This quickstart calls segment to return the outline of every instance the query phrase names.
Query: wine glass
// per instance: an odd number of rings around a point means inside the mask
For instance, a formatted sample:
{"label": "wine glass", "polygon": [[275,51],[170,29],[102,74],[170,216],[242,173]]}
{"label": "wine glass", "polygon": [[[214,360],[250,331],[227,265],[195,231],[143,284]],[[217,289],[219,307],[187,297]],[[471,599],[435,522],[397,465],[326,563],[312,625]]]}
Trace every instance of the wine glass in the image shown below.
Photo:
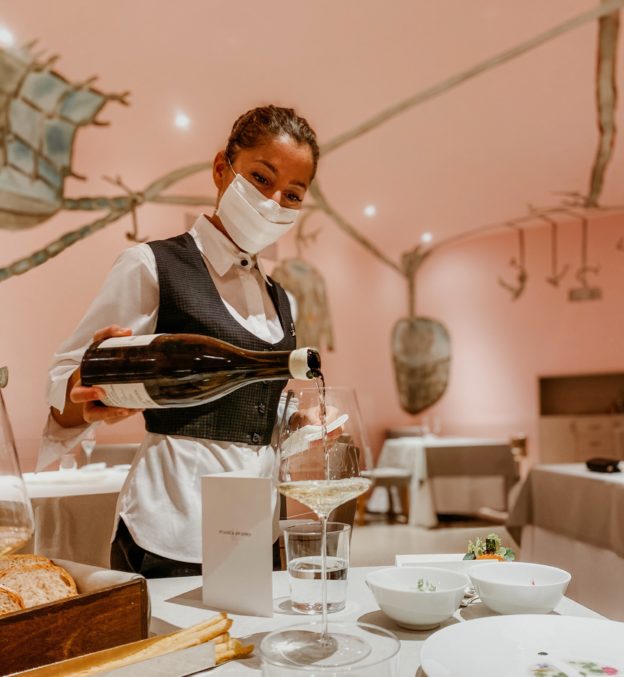
{"label": "wine glass", "polygon": [[12,433],[1,390],[0,391],[0,558],[18,550],[26,544],[32,535],[34,528],[34,520],[31,504],[21,472]]}
{"label": "wine glass", "polygon": [[89,466],[91,462],[91,457],[94,449],[96,445],[96,440],[84,440],[81,442],[81,446],[85,455],[86,461],[85,466]]}
{"label": "wine glass", "polygon": [[[354,391],[349,388],[324,387],[319,378],[316,386],[287,391],[285,410],[278,424],[276,442],[279,458],[279,491],[288,498],[294,499],[312,510],[321,521],[321,567],[320,572],[322,617],[320,627],[310,625],[307,632],[274,633],[268,651],[276,651],[294,665],[340,666],[355,663],[370,654],[371,646],[356,632],[329,632],[327,623],[326,538],[327,522],[331,512],[368,491],[372,481],[359,475],[369,455],[367,441]],[[351,505],[351,522],[355,511],[355,501]]]}

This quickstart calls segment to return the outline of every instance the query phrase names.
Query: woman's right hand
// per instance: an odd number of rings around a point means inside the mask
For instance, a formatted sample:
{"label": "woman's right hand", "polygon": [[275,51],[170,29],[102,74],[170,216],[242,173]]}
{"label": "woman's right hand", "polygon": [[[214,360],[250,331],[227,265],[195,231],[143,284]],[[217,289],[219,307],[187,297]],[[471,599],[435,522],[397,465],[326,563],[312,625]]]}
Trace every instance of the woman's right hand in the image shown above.
{"label": "woman's right hand", "polygon": [[[143,410],[137,409],[130,409],[106,406],[101,401],[105,394],[101,388],[94,386],[89,387],[81,385],[79,368],[72,376],[69,386],[69,400],[75,405],[82,406],[82,417],[86,423],[104,422],[110,424],[117,423]],[[113,337],[130,336],[133,332],[127,328],[122,328],[117,325],[111,325],[96,332],[93,337],[93,342]]]}

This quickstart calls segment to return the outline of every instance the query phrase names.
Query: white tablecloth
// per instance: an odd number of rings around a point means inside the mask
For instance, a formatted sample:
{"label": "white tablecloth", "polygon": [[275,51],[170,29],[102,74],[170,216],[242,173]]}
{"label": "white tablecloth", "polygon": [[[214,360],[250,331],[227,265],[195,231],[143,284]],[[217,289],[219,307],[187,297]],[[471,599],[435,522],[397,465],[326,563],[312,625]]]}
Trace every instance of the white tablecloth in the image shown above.
{"label": "white tablecloth", "polygon": [[522,559],[557,566],[569,571],[573,575],[568,590],[569,595],[584,604],[591,601],[593,608],[612,619],[624,622],[624,473],[608,474],[590,472],[583,463],[535,466],[531,471],[519,494],[510,514],[507,527],[520,542]]}
{"label": "white tablecloth", "polygon": [[96,471],[80,471],[25,473],[24,478],[33,507],[35,522],[35,530],[30,543],[25,546],[24,551],[102,567],[109,567],[110,543],[114,520],[117,497],[127,476],[127,470],[108,469]]}
{"label": "white tablecloth", "polygon": [[[423,674],[419,669],[421,648],[426,638],[436,630],[416,632],[402,629],[380,611],[372,594],[364,582],[366,575],[375,568],[351,568],[349,572],[347,605],[343,611],[331,614],[329,620],[367,622],[393,631],[401,640],[399,676],[412,677]],[[148,581],[152,612],[151,631],[160,634],[201,622],[216,612],[202,607],[201,577],[171,579],[157,579]],[[289,590],[287,572],[273,572],[274,616],[267,618],[229,614],[234,621],[230,632],[232,636],[244,639],[245,643],[255,643],[256,649],[253,656],[243,661],[233,661],[219,668],[218,675],[248,675],[260,673],[261,665],[257,648],[264,635],[278,628],[318,619],[318,616],[303,616],[289,610]],[[597,618],[601,616],[565,597],[556,608],[558,614]],[[476,603],[455,613],[455,619],[462,621],[493,615],[482,603]],[[214,671],[199,674],[214,675]]]}
{"label": "white tablecloth", "polygon": [[[402,437],[385,440],[376,467],[400,468],[411,471],[409,524],[426,527],[433,527],[437,525],[436,513],[465,514],[474,514],[484,506],[504,511],[507,506],[507,491],[509,487],[509,476],[513,468],[511,446],[504,440],[457,437],[439,437],[429,435],[421,437]],[[448,468],[430,468],[432,457],[437,448],[444,449],[445,456],[448,460]],[[498,475],[494,466],[499,462],[504,465]],[[471,468],[471,454],[476,459],[478,454],[479,461]],[[492,461],[489,468],[487,464],[488,456]],[[374,501],[370,506],[375,509]]]}

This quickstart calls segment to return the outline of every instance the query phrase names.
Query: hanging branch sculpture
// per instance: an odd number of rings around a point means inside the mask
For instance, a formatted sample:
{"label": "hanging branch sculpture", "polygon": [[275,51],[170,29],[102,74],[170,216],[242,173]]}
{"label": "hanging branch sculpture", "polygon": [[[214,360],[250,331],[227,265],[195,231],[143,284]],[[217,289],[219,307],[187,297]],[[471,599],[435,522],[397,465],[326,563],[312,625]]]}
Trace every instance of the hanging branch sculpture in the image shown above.
{"label": "hanging branch sculpture", "polygon": [[528,277],[525,260],[525,243],[524,230],[515,223],[508,223],[509,227],[516,229],[518,236],[518,255],[510,260],[510,266],[516,270],[516,284],[510,283],[499,277],[498,284],[511,293],[512,300],[516,300],[521,296],[524,291]]}
{"label": "hanging branch sculpture", "polygon": [[602,291],[600,287],[591,287],[587,278],[588,274],[592,274],[597,275],[601,268],[597,265],[589,265],[588,260],[588,220],[584,214],[568,213],[581,221],[581,259],[580,266],[576,272],[575,275],[581,286],[577,288],[571,288],[568,293],[570,301],[580,301],[601,299],[602,295]]}
{"label": "hanging branch sculpture", "polygon": [[559,271],[558,262],[558,225],[557,221],[546,214],[540,214],[539,218],[549,224],[551,228],[551,274],[546,277],[546,281],[553,286],[558,288],[560,282],[567,273],[569,269],[569,265],[564,265],[562,269]]}
{"label": "hanging branch sculpture", "polygon": [[416,279],[417,273],[424,260],[430,255],[431,250],[425,250],[419,245],[403,254],[401,260],[401,269],[408,282],[408,316],[398,319],[392,330],[391,344],[396,384],[401,406],[407,413],[416,414],[428,408],[442,397],[447,388],[450,372],[451,350],[450,336],[445,326],[435,319],[417,316],[416,303]]}
{"label": "hanging branch sculpture", "polygon": [[596,82],[596,100],[598,116],[599,140],[591,176],[589,193],[586,202],[586,206],[592,207],[596,206],[603,187],[604,178],[607,166],[612,156],[616,134],[615,113],[617,97],[616,76],[616,69],[617,49],[619,30],[619,10],[600,18],[599,23],[598,56]]}
{"label": "hanging branch sculpture", "polygon": [[[22,274],[62,252],[65,248],[130,213],[140,204],[152,203],[200,206],[214,204],[214,198],[199,196],[163,196],[161,192],[183,178],[210,168],[212,163],[200,163],[186,167],[166,175],[142,192],[134,192],[133,196],[143,196],[139,204],[132,196],[69,198],[62,198],[64,178],[68,175],[75,175],[71,167],[71,150],[74,134],[69,137],[68,159],[62,172],[52,163],[57,192],[44,208],[37,211],[38,220],[29,223],[11,221],[16,209],[7,206],[18,200],[18,217],[26,204],[29,208],[38,201],[38,196],[31,195],[33,188],[22,179],[18,196],[11,194],[8,201],[5,189],[6,177],[14,171],[5,152],[4,165],[0,162],[0,227],[22,227],[40,222],[52,216],[60,209],[91,211],[104,210],[108,212],[104,217],[64,235],[37,252],[0,269],[0,282],[16,274]],[[403,112],[444,93],[465,82],[591,21],[613,14],[624,6],[624,0],[608,0],[600,5],[528,40],[453,76],[397,104],[323,145],[322,152],[328,153],[368,132]],[[54,59],[39,63],[37,55],[30,55],[31,44],[18,51],[0,50],[0,57],[3,73],[10,73],[12,77],[4,77],[0,85],[5,103],[0,109],[0,131],[5,145],[14,138],[19,139],[19,130],[8,129],[6,112],[11,101],[22,100],[28,110],[34,102],[28,99],[20,84],[29,81],[26,76],[36,73],[53,84],[58,95],[55,103],[60,103],[67,89],[84,90],[101,102],[98,110],[109,100],[116,100],[127,105],[127,93],[116,95],[104,95],[91,87],[93,80],[74,86],[50,68]],[[322,210],[330,216],[339,227],[397,272],[403,274],[400,267],[376,248],[324,200]],[[41,108],[46,118],[52,119],[60,111]],[[98,124],[93,116],[82,119],[81,124]],[[34,86],[34,93],[40,96],[42,87]],[[49,192],[49,186],[44,186],[41,190]]]}

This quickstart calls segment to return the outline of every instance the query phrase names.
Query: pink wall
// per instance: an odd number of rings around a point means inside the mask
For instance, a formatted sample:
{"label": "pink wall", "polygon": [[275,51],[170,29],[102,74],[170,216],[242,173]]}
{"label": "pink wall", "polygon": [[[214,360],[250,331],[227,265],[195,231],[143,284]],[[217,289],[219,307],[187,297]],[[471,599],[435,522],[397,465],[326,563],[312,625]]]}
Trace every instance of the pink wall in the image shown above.
{"label": "pink wall", "polygon": [[[266,100],[296,106],[312,121],[323,142],[411,94],[594,5],[590,0],[525,0],[478,0],[472,3],[352,0],[294,4],[280,0],[244,6],[222,0],[188,0],[173,15],[166,0],[110,0],[106,3],[20,1],[3,4],[0,23],[10,27],[22,43],[38,36],[41,47],[60,54],[59,71],[78,81],[99,73],[103,90],[133,90],[129,109],[111,103],[102,115],[112,126],[81,130],[76,148],[76,170],[88,176],[88,182],[67,181],[68,196],[117,193],[101,176],[120,174],[129,185],[140,188],[172,168],[211,158],[223,143],[236,114]],[[554,190],[584,190],[596,142],[593,93],[595,25],[587,25],[406,114],[321,160],[319,181],[334,206],[394,261],[418,242],[422,231],[432,231],[436,240],[491,222],[524,214],[527,203],[554,204]],[[601,265],[602,302],[572,304],[543,281],[549,265],[548,230],[536,227],[527,234],[529,285],[524,297],[513,304],[496,282],[497,275],[510,275],[507,263],[516,250],[513,233],[498,233],[440,249],[424,266],[419,277],[419,312],[442,320],[450,330],[454,353],[450,388],[433,412],[439,415],[445,432],[488,435],[528,432],[535,450],[538,374],[617,370],[622,335],[618,292],[624,278],[624,255],[613,248],[620,233],[616,216],[593,221],[590,250]],[[125,218],[28,274],[0,283],[0,363],[9,365],[12,378],[5,394],[24,467],[32,467],[46,411],[43,394],[49,357],[80,318],[119,251],[129,245],[123,234],[131,226]],[[391,326],[407,311],[405,282],[325,218],[315,216],[310,225],[324,230],[306,254],[326,276],[338,350],[324,357],[329,383],[356,386],[375,451],[387,426],[414,423],[397,405],[390,352]],[[0,265],[5,265],[97,216],[93,214],[62,214],[35,229],[19,232],[0,231]],[[180,232],[187,209],[147,206],[140,210],[141,231],[156,239]],[[623,204],[624,159],[620,140],[607,178],[604,203]],[[562,231],[561,261],[578,262],[579,227],[574,221]],[[141,429],[137,421],[99,430],[101,441],[137,439]],[[205,173],[182,184],[175,192],[215,194]],[[184,133],[170,124],[177,107],[189,113],[193,125]],[[378,207],[378,217],[368,220],[361,211],[370,202]],[[292,241],[280,246],[280,256],[293,254]]]}
{"label": "pink wall", "polygon": [[[563,221],[559,229],[559,265],[570,264],[570,269],[557,290],[544,280],[550,273],[550,229],[536,226],[526,232],[528,283],[524,294],[515,302],[497,282],[498,275],[513,282],[509,260],[516,255],[516,234],[506,230],[443,247],[424,263],[418,279],[418,313],[444,322],[450,332],[453,356],[449,388],[443,398],[426,413],[430,424],[437,415],[444,433],[499,437],[521,432],[528,434],[531,456],[537,456],[538,376],[623,370],[624,325],[620,290],[624,281],[624,253],[614,247],[624,232],[622,216],[599,216],[590,222],[590,264],[601,265],[595,282],[603,288],[603,300],[575,304],[567,301],[568,288],[579,286],[573,275],[580,264],[580,225],[574,220]],[[338,260],[344,237],[334,230],[323,239],[324,253],[317,255],[330,285],[338,351],[325,357],[330,383],[355,384],[375,451],[380,447],[385,427],[420,423],[421,417],[412,417],[401,411],[395,391],[389,340],[394,322],[407,311],[406,290],[395,274],[361,250]]]}

